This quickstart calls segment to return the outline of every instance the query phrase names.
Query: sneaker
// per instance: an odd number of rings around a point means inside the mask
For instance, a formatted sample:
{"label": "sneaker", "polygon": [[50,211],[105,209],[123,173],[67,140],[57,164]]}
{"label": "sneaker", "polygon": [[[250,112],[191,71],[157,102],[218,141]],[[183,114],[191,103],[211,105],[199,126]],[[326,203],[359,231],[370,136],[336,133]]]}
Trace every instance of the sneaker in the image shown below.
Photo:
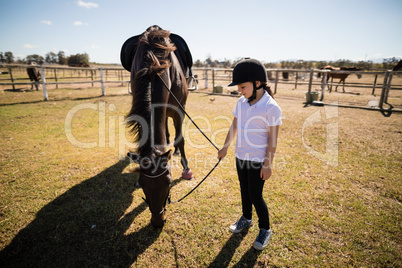
{"label": "sneaker", "polygon": [[233,233],[239,233],[244,229],[252,225],[252,220],[248,220],[243,216],[241,216],[239,220],[235,223],[230,226],[229,230]]}
{"label": "sneaker", "polygon": [[259,234],[256,239],[253,246],[254,246],[255,249],[259,250],[263,250],[268,244],[271,237],[272,233],[271,229],[267,230],[261,228],[259,232]]}

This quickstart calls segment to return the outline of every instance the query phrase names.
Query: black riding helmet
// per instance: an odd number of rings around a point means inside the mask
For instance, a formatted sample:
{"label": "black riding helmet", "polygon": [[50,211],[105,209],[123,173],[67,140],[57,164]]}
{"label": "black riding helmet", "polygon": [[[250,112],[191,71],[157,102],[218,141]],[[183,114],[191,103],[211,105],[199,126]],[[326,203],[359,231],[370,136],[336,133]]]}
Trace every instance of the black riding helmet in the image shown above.
{"label": "black riding helmet", "polygon": [[232,79],[232,83],[227,86],[234,86],[242,83],[255,81],[266,82],[268,81],[266,70],[264,65],[259,61],[255,59],[247,58],[245,58],[236,64],[236,66],[234,67]]}
{"label": "black riding helmet", "polygon": [[256,81],[260,81],[262,83],[268,82],[267,73],[264,65],[258,60],[249,58],[245,58],[236,64],[233,71],[232,79],[232,83],[227,86],[233,86],[247,82],[252,82],[254,87],[253,94],[248,100],[250,102],[256,98],[256,90],[262,88],[262,86],[256,88]]}

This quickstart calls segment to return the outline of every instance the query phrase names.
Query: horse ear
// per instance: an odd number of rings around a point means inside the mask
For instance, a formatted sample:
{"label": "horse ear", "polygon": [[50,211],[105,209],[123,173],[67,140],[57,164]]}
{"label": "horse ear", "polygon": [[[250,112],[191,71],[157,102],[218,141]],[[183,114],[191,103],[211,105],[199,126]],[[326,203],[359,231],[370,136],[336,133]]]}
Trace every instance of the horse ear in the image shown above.
{"label": "horse ear", "polygon": [[133,162],[139,164],[140,160],[139,162],[140,156],[138,154],[129,152],[128,151],[127,155]]}
{"label": "horse ear", "polygon": [[171,159],[172,155],[172,150],[171,149],[169,150],[160,157],[167,158],[169,161]]}

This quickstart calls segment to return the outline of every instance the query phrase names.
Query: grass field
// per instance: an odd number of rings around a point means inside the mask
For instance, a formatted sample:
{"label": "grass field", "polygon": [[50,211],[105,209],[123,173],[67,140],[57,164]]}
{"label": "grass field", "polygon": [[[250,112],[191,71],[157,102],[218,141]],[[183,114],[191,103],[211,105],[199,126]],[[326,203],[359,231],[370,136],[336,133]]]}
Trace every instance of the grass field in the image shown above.
{"label": "grass field", "polygon": [[[257,223],[243,234],[231,234],[227,229],[241,214],[239,190],[234,164],[234,145],[225,159],[205,182],[192,194],[180,203],[168,205],[168,221],[162,230],[154,229],[150,224],[150,213],[142,198],[142,190],[134,187],[137,176],[128,172],[133,166],[126,160],[119,160],[128,148],[123,119],[131,104],[126,87],[107,88],[107,96],[100,97],[100,88],[78,89],[49,89],[49,101],[43,102],[42,91],[0,91],[0,241],[0,263],[1,267],[235,267],[402,267],[402,261],[402,164],[402,114],[396,112],[387,117],[377,111],[341,108],[334,106],[317,107],[311,106],[304,107],[304,90],[279,90],[276,98],[283,111],[283,125],[280,130],[278,149],[272,177],[265,185],[264,193],[270,212],[273,234],[268,248],[261,252],[254,251],[252,244],[258,233]],[[231,112],[238,98],[227,96],[213,96],[203,93],[190,93],[186,110],[211,139],[221,147],[232,118]],[[172,199],[177,200],[195,186],[216,162],[216,150],[185,120],[184,131],[189,163],[196,177],[192,182],[180,180],[181,169],[178,156],[172,159],[173,173]],[[345,97],[339,93],[332,93],[331,102]]]}

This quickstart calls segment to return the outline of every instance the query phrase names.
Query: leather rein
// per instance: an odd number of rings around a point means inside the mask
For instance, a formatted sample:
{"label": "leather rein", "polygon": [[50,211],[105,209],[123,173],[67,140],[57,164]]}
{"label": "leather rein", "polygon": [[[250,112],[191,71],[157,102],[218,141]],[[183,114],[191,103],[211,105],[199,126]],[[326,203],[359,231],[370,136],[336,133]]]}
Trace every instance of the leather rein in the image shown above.
{"label": "leather rein", "polygon": [[[170,191],[169,193],[165,200],[165,204],[161,211],[157,213],[153,212],[152,211],[149,203],[147,199],[143,198],[143,199],[148,205],[150,207],[151,213],[154,216],[159,216],[163,214],[166,210],[166,205],[180,202],[188,196],[206,180],[213,171],[214,171],[221,161],[221,159],[218,159],[217,163],[215,165],[201,181],[191,190],[185,195],[176,201],[172,201],[171,198]],[[192,119],[189,114],[185,111],[185,108],[181,105],[179,101],[176,97],[163,79],[160,74],[156,74],[162,82],[164,86],[168,91],[174,99],[181,110],[182,110],[192,123],[199,131],[209,142],[211,144],[215,147],[215,149],[219,151],[219,149],[206,135],[198,126]],[[143,174],[145,176],[151,178],[156,178],[162,176],[168,170],[166,170],[161,173],[157,175],[153,175]]]}
{"label": "leather rein", "polygon": [[[156,74],[162,82],[164,86],[168,91],[174,99],[181,110],[182,110],[192,123],[199,131],[209,142],[210,144],[214,146],[217,151],[219,151],[219,149],[206,135],[198,126],[192,119],[189,114],[185,111],[185,108],[181,105],[179,101],[176,97],[163,79],[160,74]],[[221,161],[221,159],[218,159],[217,163],[215,165],[208,173],[194,188],[181,198],[176,201],[172,201],[170,198],[170,192],[167,198],[167,204],[177,203],[181,201],[187,197],[189,195],[205,181],[208,177],[215,169],[219,164]],[[162,214],[165,209],[164,207],[161,212]]]}

